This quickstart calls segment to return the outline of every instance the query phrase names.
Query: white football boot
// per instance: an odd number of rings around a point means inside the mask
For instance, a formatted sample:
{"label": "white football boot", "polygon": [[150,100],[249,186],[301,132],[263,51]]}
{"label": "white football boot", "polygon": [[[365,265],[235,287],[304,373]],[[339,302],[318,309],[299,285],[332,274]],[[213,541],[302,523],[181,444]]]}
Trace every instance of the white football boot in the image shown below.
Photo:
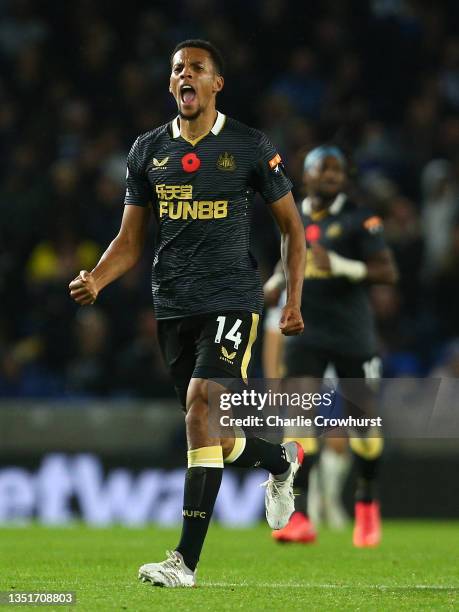
{"label": "white football boot", "polygon": [[293,484],[295,476],[303,461],[304,455],[304,451],[300,444],[293,441],[282,444],[285,449],[287,459],[290,463],[290,468],[285,478],[280,479],[271,474],[268,480],[260,485],[266,487],[265,498],[265,505],[267,522],[271,529],[276,530],[280,529],[286,526],[295,509],[294,504]]}
{"label": "white football boot", "polygon": [[176,551],[167,551],[167,558],[164,562],[144,564],[140,567],[138,577],[143,582],[149,582],[152,586],[169,587],[195,587],[195,577],[196,573],[189,569],[185,564],[182,555]]}

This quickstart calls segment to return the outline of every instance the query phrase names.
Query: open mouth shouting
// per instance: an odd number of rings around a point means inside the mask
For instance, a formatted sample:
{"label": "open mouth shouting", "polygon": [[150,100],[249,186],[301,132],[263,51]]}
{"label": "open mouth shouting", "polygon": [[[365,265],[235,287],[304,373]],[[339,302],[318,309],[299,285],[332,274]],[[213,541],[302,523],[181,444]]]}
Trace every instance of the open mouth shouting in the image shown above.
{"label": "open mouth shouting", "polygon": [[185,84],[180,87],[180,97],[181,101],[184,106],[192,106],[197,99],[197,95],[195,90],[190,84]]}

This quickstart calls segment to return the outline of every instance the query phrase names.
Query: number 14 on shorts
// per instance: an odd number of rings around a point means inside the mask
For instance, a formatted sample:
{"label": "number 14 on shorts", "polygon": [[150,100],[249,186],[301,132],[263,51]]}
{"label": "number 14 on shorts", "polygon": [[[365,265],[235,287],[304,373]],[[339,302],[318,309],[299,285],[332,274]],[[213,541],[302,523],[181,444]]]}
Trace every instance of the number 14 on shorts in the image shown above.
{"label": "number 14 on shorts", "polygon": [[[234,343],[234,349],[237,350],[241,342],[241,334],[238,330],[242,323],[242,319],[237,319],[234,324],[224,337],[226,339]],[[224,330],[226,322],[226,316],[218,316],[216,320],[217,320],[218,324],[217,332],[215,338],[215,343],[220,343]]]}

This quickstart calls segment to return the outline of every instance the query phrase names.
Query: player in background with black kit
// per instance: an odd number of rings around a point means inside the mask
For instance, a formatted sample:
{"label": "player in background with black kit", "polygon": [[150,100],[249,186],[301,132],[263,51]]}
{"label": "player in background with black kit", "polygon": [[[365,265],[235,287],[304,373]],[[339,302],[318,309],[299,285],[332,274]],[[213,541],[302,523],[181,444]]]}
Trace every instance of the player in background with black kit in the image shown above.
{"label": "player in background with black kit", "polygon": [[[304,505],[308,509],[304,518],[301,513],[295,520],[301,524],[301,543],[315,542],[317,538],[316,526],[323,523],[335,531],[343,530],[349,523],[349,518],[343,503],[343,492],[352,464],[347,437],[325,437],[320,445],[315,432],[309,437],[302,437],[302,443],[306,461],[310,461],[309,455],[313,455],[314,463],[309,472],[307,494],[303,491]],[[279,283],[283,285],[281,266],[276,266],[275,274],[271,277],[270,282],[265,284],[265,292],[275,303],[268,302],[263,323],[263,337],[262,354],[263,376],[267,379],[276,380],[283,379],[285,375],[285,368],[283,359],[285,340],[280,331],[278,323],[285,296],[284,292],[278,301]],[[336,382],[337,378],[333,366],[329,365],[323,376],[330,382]]]}
{"label": "player in background with black kit", "polygon": [[224,463],[245,467],[259,466],[269,471],[265,497],[268,524],[275,530],[285,526],[294,510],[293,479],[302,461],[303,451],[298,443],[274,444],[258,438],[214,438],[209,435],[208,380],[226,378],[246,380],[263,304],[263,291],[256,263],[249,249],[250,222],[255,194],[260,193],[270,208],[282,235],[282,255],[287,286],[287,302],[282,312],[280,327],[285,335],[302,333],[303,329],[300,306],[305,256],[303,228],[279,154],[264,134],[227,117],[216,110],[216,97],[224,84],[221,54],[208,41],[188,40],[177,45],[171,56],[170,90],[178,105],[178,116],[172,121],[137,138],[128,156],[125,206],[121,229],[92,272],[83,271],[70,284],[71,296],[82,305],[93,304],[100,290],[123,274],[136,263],[141,253],[151,211],[157,222],[158,232],[153,260],[152,287],[161,348],[186,415],[188,466],[185,481],[182,534],[178,544],[164,562],[144,564],[139,571],[139,578],[154,585],[170,587],[194,586],[196,569],[221,482]]}
{"label": "player in background with black kit", "polygon": [[[367,288],[369,283],[395,283],[398,275],[391,253],[384,241],[382,220],[370,211],[359,207],[348,198],[345,192],[348,175],[348,163],[342,151],[334,146],[319,146],[306,156],[304,164],[304,180],[308,195],[301,205],[307,251],[307,258],[301,308],[306,330],[301,337],[286,339],[284,349],[285,376],[291,378],[307,378],[313,390],[319,390],[327,366],[332,363],[340,381],[340,387],[344,394],[344,412],[355,416],[355,407],[352,403],[352,397],[359,396],[368,412],[374,398],[372,386],[380,374],[380,360],[376,353],[376,336]],[[358,436],[350,432],[349,443],[357,464],[358,477],[355,500],[355,523],[353,541],[356,547],[377,546],[381,537],[380,514],[376,488],[383,439],[370,431],[360,431]],[[309,473],[317,447],[310,438],[296,439],[304,446],[305,460],[295,479],[296,498],[295,502],[296,510],[287,527],[272,533],[276,540],[286,542],[309,542],[315,539],[313,528],[307,515],[307,494]],[[275,302],[283,288],[283,280],[277,273],[265,284],[265,294],[268,302]]]}

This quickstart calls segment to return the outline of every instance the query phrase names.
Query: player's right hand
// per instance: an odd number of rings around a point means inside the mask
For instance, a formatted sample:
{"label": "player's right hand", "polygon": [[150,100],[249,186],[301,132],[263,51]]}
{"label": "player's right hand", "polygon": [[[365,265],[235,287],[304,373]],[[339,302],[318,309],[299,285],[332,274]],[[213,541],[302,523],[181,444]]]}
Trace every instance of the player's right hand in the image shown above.
{"label": "player's right hand", "polygon": [[298,335],[304,332],[304,325],[300,309],[298,306],[293,306],[287,303],[282,310],[282,314],[280,319],[279,326],[281,333],[286,336],[294,335]]}
{"label": "player's right hand", "polygon": [[86,270],[82,270],[76,278],[69,283],[70,297],[76,302],[81,305],[90,305],[94,303],[97,298],[98,292],[94,278],[92,274]]}

